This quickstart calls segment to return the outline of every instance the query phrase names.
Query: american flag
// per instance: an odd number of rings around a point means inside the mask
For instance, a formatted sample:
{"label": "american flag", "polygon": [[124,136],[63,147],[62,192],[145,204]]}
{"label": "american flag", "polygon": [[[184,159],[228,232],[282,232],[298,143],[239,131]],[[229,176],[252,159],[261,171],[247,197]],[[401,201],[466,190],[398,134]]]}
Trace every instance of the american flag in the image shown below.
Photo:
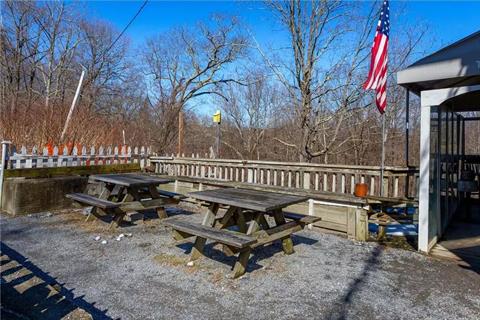
{"label": "american flag", "polygon": [[383,1],[382,8],[376,31],[371,53],[371,63],[368,78],[362,87],[367,90],[376,90],[376,105],[381,114],[384,113],[386,106],[386,86],[388,62],[387,52],[388,47],[390,27],[389,18],[389,5],[388,1]]}

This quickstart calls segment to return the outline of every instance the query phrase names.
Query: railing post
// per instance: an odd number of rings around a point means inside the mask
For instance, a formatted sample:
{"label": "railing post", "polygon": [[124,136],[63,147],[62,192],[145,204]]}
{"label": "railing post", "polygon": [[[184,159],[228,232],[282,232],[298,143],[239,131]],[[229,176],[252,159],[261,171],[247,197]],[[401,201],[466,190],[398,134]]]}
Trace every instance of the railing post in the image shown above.
{"label": "railing post", "polygon": [[310,172],[304,172],[303,175],[303,188],[306,189],[310,189]]}
{"label": "railing post", "polygon": [[0,180],[0,209],[1,207],[3,195],[3,186],[4,176],[4,172],[7,166],[8,156],[8,146],[12,143],[9,141],[3,141],[1,142],[2,146],[1,161]]}
{"label": "railing post", "polygon": [[398,197],[399,181],[399,180],[398,176],[395,176],[394,179],[393,193],[393,197]]}
{"label": "railing post", "polygon": [[381,196],[386,197],[388,197],[389,187],[389,177],[384,175],[383,176],[383,181],[381,183]]}
{"label": "railing post", "polygon": [[247,171],[248,175],[247,180],[248,183],[253,183],[253,170],[252,168],[248,168]]}

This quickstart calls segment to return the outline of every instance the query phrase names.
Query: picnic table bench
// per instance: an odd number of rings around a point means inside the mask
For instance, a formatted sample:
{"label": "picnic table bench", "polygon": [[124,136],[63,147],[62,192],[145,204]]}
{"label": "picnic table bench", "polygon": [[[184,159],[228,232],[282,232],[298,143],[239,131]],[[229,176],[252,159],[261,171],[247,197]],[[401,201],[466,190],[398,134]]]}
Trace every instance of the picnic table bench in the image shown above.
{"label": "picnic table bench", "polygon": [[[184,240],[195,236],[194,245],[191,252],[190,262],[196,260],[203,256],[204,247],[208,239],[223,245],[224,252],[228,255],[239,254],[233,269],[233,278],[239,277],[245,273],[251,251],[255,248],[278,240],[282,240],[282,248],[285,254],[293,254],[293,243],[290,235],[303,229],[306,224],[311,224],[322,219],[318,217],[284,212],[281,210],[290,205],[306,201],[307,197],[275,193],[256,190],[227,188],[188,193],[188,196],[197,200],[207,202],[208,206],[202,224],[191,222],[176,218],[164,219],[163,223],[173,229],[173,235],[176,240]],[[227,206],[227,210],[223,216],[219,212],[220,205]]]}
{"label": "picnic table bench", "polygon": [[84,193],[75,193],[66,195],[66,197],[71,199],[83,206],[92,206],[86,220],[88,221],[94,217],[101,219],[102,215],[113,215],[113,219],[109,227],[118,227],[128,212],[139,212],[143,213],[147,210],[156,210],[158,217],[161,219],[168,217],[163,206],[170,204],[176,204],[182,199],[181,195],[157,189],[157,186],[171,182],[173,180],[139,174],[107,174],[105,175],[96,175],[89,177],[92,181],[98,183],[101,189],[98,197]]}

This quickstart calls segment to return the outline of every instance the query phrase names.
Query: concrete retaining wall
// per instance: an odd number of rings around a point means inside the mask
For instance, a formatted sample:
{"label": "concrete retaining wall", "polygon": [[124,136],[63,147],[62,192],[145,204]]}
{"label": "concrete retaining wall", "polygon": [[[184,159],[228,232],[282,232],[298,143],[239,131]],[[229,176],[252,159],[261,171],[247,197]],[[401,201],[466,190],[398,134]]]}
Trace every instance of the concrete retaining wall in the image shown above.
{"label": "concrete retaining wall", "polygon": [[17,178],[11,178],[5,179],[3,189],[3,197],[1,207],[2,211],[5,211],[10,214],[15,215],[39,212],[50,210],[65,209],[73,206],[73,202],[65,197],[66,194],[74,192],[83,192],[87,186],[88,177],[80,176],[64,176],[66,177],[42,178],[33,179]]}

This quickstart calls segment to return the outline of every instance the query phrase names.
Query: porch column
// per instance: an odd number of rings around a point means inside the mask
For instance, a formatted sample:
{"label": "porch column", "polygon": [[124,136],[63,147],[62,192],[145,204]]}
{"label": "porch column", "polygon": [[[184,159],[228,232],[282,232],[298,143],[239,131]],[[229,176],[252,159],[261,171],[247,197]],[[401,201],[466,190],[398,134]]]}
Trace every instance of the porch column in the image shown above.
{"label": "porch column", "polygon": [[424,252],[428,252],[429,238],[429,198],[430,194],[429,189],[430,179],[429,175],[430,171],[430,129],[431,107],[421,105],[421,117],[420,140],[420,158],[419,181],[419,213],[418,246],[418,250]]}

